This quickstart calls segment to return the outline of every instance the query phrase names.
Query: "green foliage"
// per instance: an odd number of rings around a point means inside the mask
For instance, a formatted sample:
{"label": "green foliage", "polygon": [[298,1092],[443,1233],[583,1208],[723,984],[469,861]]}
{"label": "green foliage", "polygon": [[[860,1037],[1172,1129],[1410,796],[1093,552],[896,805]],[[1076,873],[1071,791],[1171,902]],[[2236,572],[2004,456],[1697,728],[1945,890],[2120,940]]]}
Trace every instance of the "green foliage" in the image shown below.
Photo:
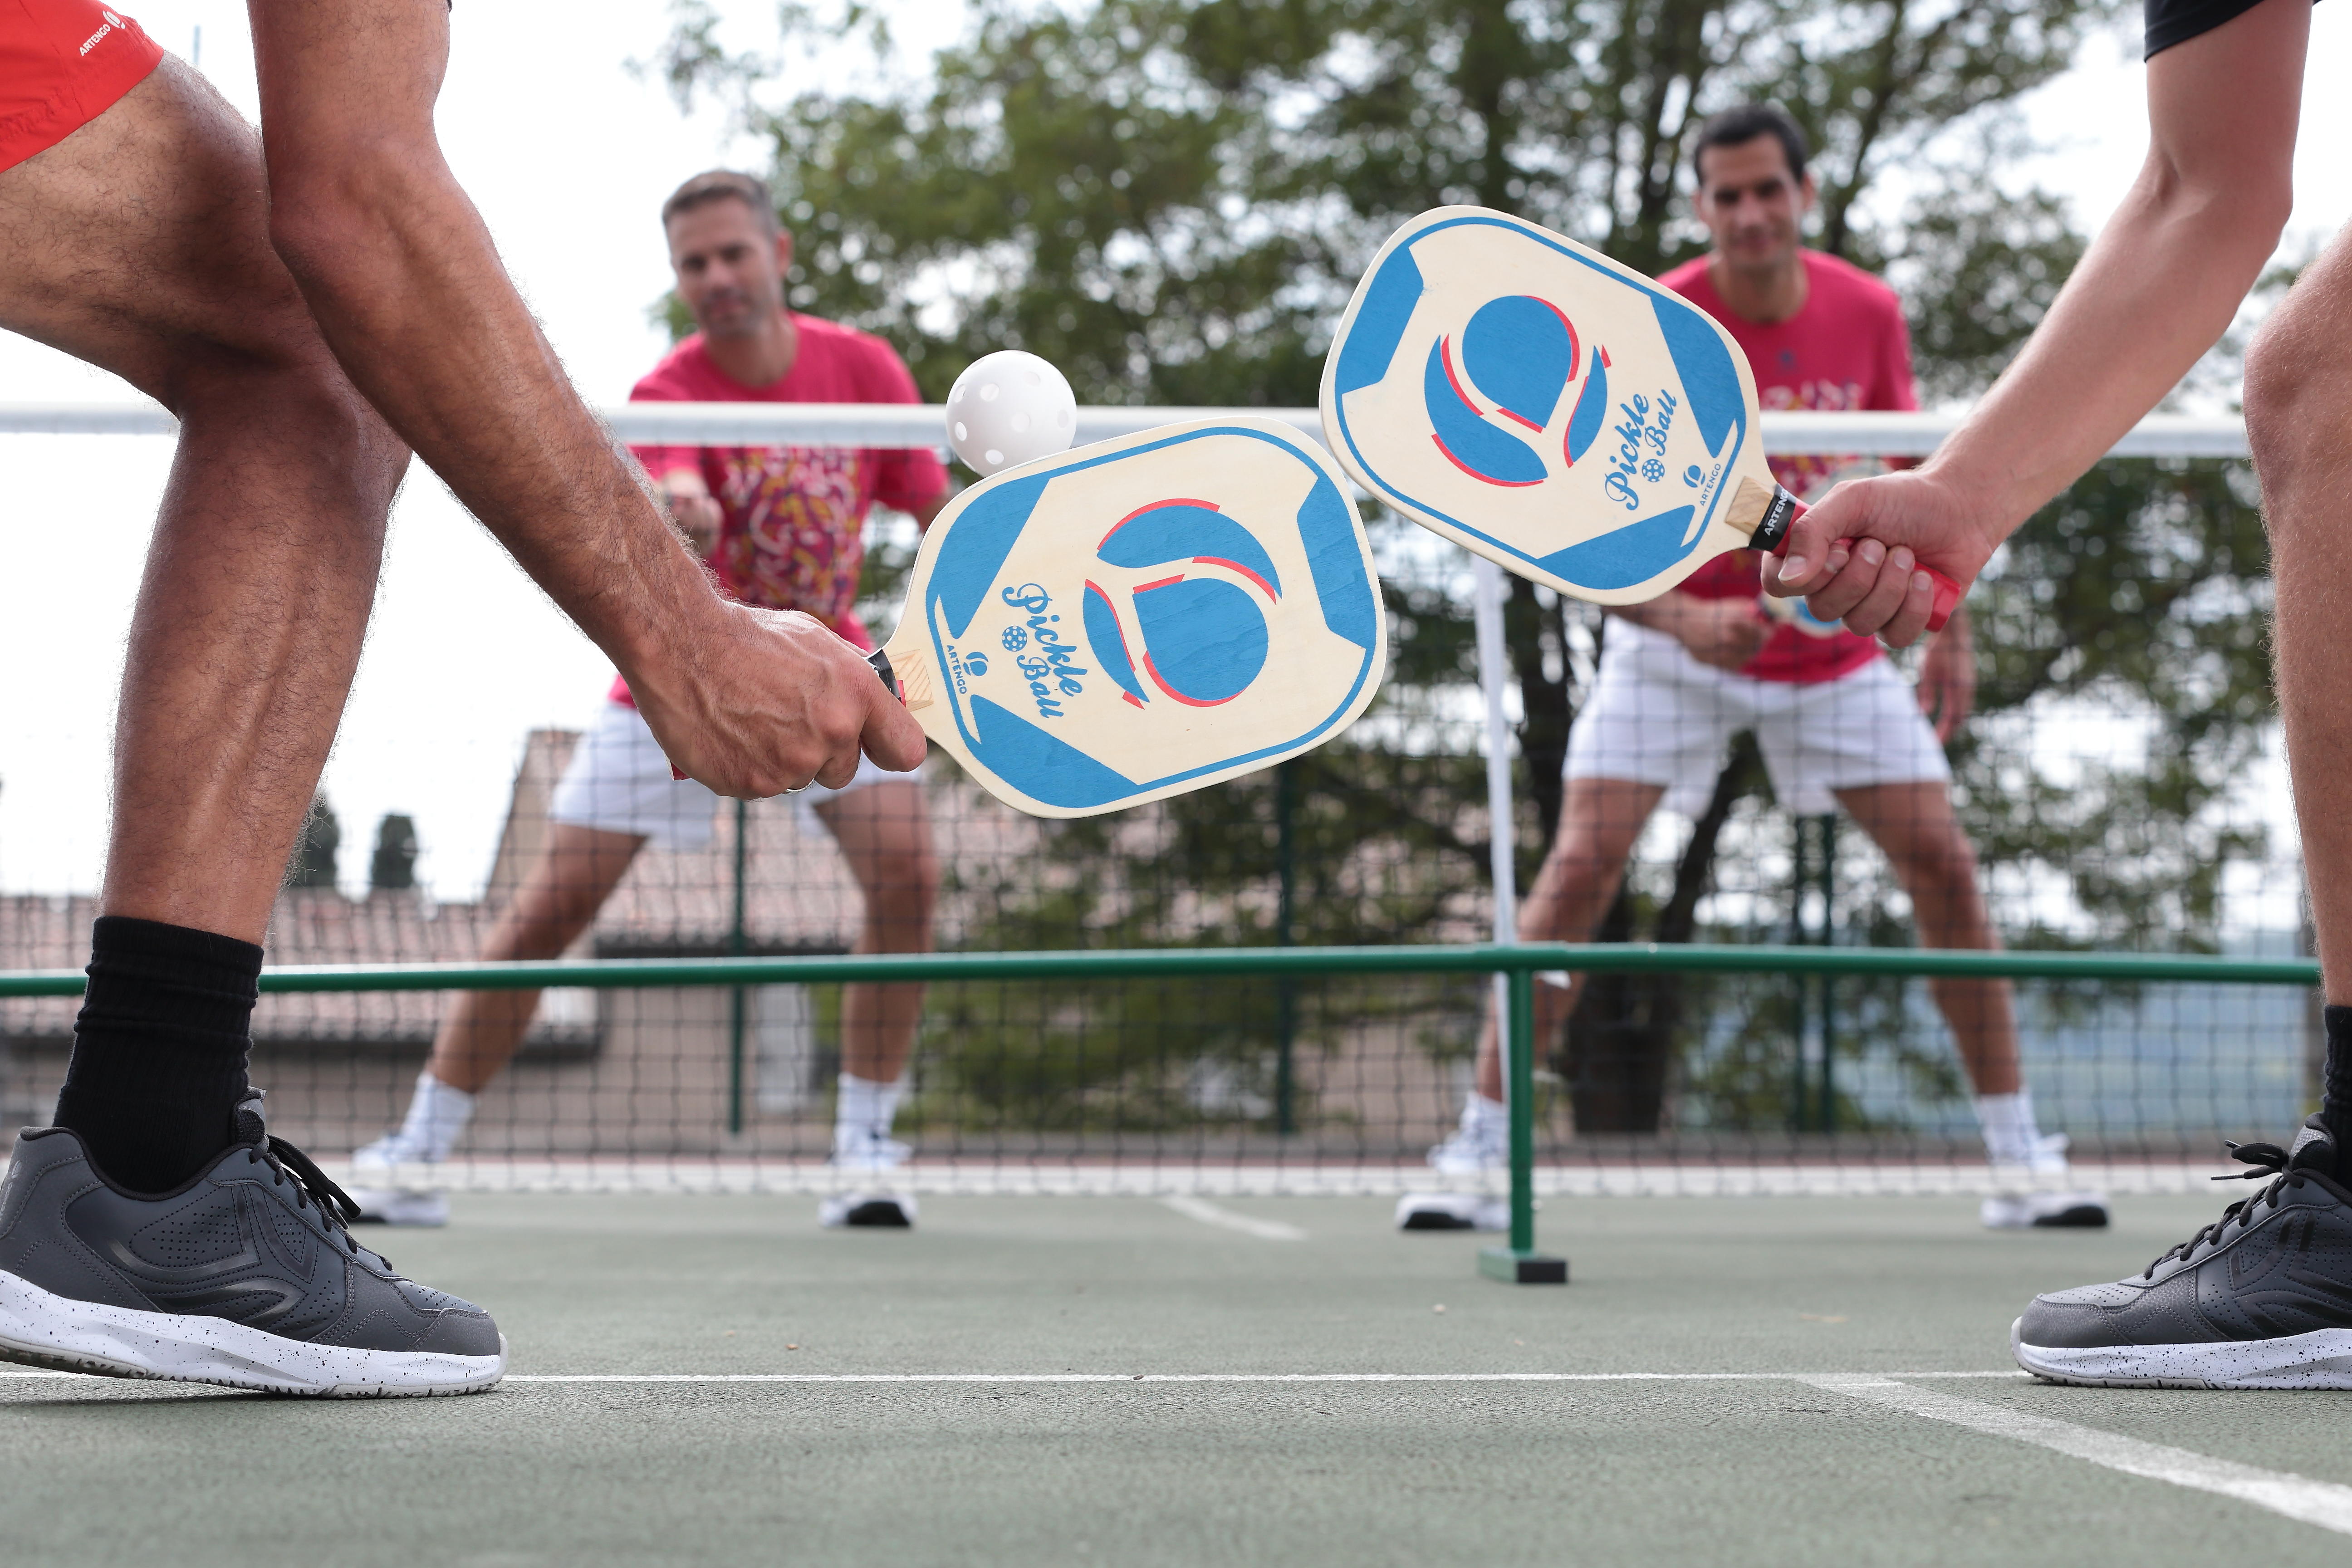
{"label": "green foliage", "polygon": [[404,890],[415,888],[415,864],[418,854],[418,842],[414,819],[405,814],[388,813],[380,819],[371,862],[369,884],[372,890]]}
{"label": "green foliage", "polygon": [[[2261,857],[2266,840],[2223,810],[2258,757],[2273,709],[2266,637],[2272,590],[2252,474],[2243,465],[2139,460],[2104,463],[2013,535],[1972,606],[1978,618],[1984,710],[2067,719],[2086,729],[2086,755],[2078,765],[2034,751],[2021,725],[1978,724],[1954,753],[1967,821],[1987,862],[2063,878],[2084,919],[2072,931],[2021,931],[2027,941],[2214,951],[2223,882],[2231,865]],[[2124,715],[2140,720],[2144,759],[2118,762],[2098,736]]]}

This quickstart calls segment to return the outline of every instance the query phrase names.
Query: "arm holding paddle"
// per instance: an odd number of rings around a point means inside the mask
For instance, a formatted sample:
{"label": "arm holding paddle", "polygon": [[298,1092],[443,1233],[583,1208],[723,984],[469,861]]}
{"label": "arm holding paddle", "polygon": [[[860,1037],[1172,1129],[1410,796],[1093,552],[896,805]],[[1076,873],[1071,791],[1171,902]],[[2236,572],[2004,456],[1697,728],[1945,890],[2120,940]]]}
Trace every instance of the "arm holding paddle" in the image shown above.
{"label": "arm holding paddle", "polygon": [[1791,528],[1781,563],[1763,575],[1768,593],[1807,595],[1814,614],[1906,647],[1926,628],[1932,595],[1923,566],[1969,584],[2007,535],[2099,458],[2169,391],[2226,328],[2276,244],[2291,208],[2291,171],[2310,7],[2299,0],[2268,0],[2228,24],[2159,54],[2147,66],[2152,142],[2141,175],[2008,372],[1938,451],[1920,468],[1841,485]]}

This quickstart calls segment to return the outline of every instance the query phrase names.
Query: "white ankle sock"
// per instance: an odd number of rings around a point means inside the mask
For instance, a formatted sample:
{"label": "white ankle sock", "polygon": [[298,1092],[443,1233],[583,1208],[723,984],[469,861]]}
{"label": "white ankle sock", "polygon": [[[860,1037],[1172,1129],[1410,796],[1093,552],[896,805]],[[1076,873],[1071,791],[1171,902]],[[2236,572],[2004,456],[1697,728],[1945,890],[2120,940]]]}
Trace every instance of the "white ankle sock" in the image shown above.
{"label": "white ankle sock", "polygon": [[1974,1102],[1989,1156],[1997,1164],[2027,1164],[2036,1157],[2042,1139],[2036,1123],[2031,1089],[2022,1089],[2012,1094],[1977,1096]]}
{"label": "white ankle sock", "polygon": [[906,1084],[904,1078],[889,1083],[866,1079],[845,1071],[839,1075],[836,1116],[836,1135],[887,1137]]}
{"label": "white ankle sock", "polygon": [[1489,1132],[1498,1136],[1507,1133],[1508,1116],[1507,1105],[1504,1101],[1488,1098],[1474,1090],[1467,1098],[1461,1117],[1460,1125],[1464,1131],[1475,1133]]}
{"label": "white ankle sock", "polygon": [[401,1133],[402,1141],[421,1151],[427,1162],[446,1161],[468,1125],[476,1107],[477,1096],[437,1080],[428,1070],[420,1074]]}

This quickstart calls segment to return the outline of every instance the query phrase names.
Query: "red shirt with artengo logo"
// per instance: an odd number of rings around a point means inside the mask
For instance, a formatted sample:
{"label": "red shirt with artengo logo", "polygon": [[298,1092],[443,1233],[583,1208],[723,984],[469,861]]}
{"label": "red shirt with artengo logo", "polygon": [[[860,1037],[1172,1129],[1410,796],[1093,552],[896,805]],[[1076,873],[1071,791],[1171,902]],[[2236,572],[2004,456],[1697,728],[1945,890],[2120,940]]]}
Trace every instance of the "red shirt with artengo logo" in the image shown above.
{"label": "red shirt with artengo logo", "polygon": [[57,144],[106,110],[154,69],[163,53],[131,18],[94,0],[0,0],[0,171],[9,168]]}
{"label": "red shirt with artengo logo", "polygon": [[[1711,280],[1706,257],[1664,274],[1660,281],[1720,322],[1746,352],[1763,409],[1852,410],[1912,410],[1918,407],[1910,361],[1906,327],[1898,298],[1885,282],[1839,258],[1808,249],[1801,253],[1809,283],[1806,303],[1795,317],[1766,325],[1742,320],[1727,309]],[[1782,625],[1741,672],[1750,678],[1802,684],[1833,680],[1866,665],[1883,651],[1875,639],[1841,631],[1833,637],[1815,637]],[[1680,590],[1706,598],[1751,597],[1759,592],[1759,553],[1741,550],[1717,558],[1685,579]],[[1771,459],[1770,466],[1780,485],[1800,495],[1852,459],[1809,456]]]}
{"label": "red shirt with artengo logo", "polygon": [[[921,449],[764,447],[714,447],[635,446],[630,448],[657,484],[674,469],[697,470],[722,510],[721,528],[709,562],[728,594],[750,605],[810,613],[862,649],[875,646],[854,609],[863,560],[863,524],[875,502],[909,512],[938,500],[947,491],[947,471],[934,453]],[[799,346],[792,367],[779,382],[754,389],[732,380],[711,360],[700,333],[686,338],[633,388],[632,401],[919,404],[921,400],[908,369],[887,342],[849,327],[794,313]],[[628,702],[625,684],[615,680],[613,700]]]}

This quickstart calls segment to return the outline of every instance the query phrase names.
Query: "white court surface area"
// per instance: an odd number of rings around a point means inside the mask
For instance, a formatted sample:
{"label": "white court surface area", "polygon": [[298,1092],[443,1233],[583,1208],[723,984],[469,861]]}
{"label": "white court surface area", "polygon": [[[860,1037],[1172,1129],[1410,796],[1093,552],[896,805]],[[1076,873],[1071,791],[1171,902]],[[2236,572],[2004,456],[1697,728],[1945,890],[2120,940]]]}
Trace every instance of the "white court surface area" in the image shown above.
{"label": "white court surface area", "polygon": [[0,1432],[15,1458],[12,1562],[131,1563],[164,1530],[184,1532],[187,1562],[1059,1563],[1853,1563],[2340,1562],[2352,1510],[2342,1395],[2069,1389],[2032,1383],[2005,1363],[2008,1320],[2033,1291],[2123,1274],[2219,1211],[2219,1200],[2151,1197],[2121,1204],[2110,1234],[1984,1234],[1966,1199],[1558,1201],[1544,1209],[1544,1243],[1573,1259],[1570,1287],[1508,1287],[1475,1277],[1475,1236],[1394,1233],[1386,1203],[1369,1198],[940,1197],[911,1232],[820,1232],[804,1196],[460,1194],[446,1231],[381,1237],[402,1266],[497,1310],[513,1352],[506,1384],[468,1399],[343,1407],[62,1376],[0,1376]]}

